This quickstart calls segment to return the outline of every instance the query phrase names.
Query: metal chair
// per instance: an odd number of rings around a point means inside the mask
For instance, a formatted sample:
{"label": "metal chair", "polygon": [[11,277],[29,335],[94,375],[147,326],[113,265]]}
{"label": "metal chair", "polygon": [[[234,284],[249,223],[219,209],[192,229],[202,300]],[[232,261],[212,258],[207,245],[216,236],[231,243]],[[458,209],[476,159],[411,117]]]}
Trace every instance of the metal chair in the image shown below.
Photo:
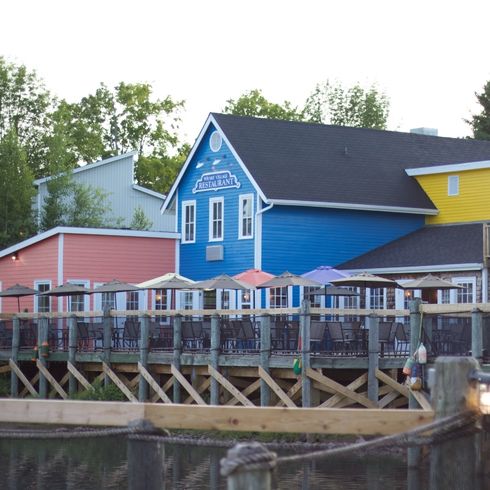
{"label": "metal chair", "polygon": [[335,321],[327,321],[326,325],[330,341],[332,345],[332,350],[335,352],[341,352],[345,350],[346,345],[343,334],[341,322]]}
{"label": "metal chair", "polygon": [[312,320],[310,326],[310,341],[311,351],[321,351],[324,344],[324,340],[326,328],[325,322],[321,321]]}
{"label": "metal chair", "polygon": [[385,353],[391,352],[395,352],[395,336],[394,321],[380,321],[378,329],[379,336],[380,352],[381,357],[384,357]]}

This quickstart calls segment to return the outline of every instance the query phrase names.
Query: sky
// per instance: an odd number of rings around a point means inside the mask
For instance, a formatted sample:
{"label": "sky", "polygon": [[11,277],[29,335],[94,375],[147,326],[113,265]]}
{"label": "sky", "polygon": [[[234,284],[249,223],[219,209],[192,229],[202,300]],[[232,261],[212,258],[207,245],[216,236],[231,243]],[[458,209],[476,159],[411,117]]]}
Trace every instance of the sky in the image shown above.
{"label": "sky", "polygon": [[317,84],[329,79],[346,87],[358,82],[366,88],[374,84],[390,98],[388,129],[406,131],[419,126],[437,128],[440,136],[462,137],[471,135],[471,129],[463,120],[480,111],[475,95],[490,78],[489,35],[490,2],[486,0],[445,1],[347,0],[336,1],[216,0],[201,1],[113,0],[20,0],[1,2],[0,56],[36,71],[53,94],[72,103],[95,91],[100,82],[112,87],[121,82],[149,82],[156,97],[185,101],[181,127],[182,140],[193,143],[209,112],[221,112],[227,101],[253,89],[261,89],[268,100],[279,103],[288,100],[301,107]]}

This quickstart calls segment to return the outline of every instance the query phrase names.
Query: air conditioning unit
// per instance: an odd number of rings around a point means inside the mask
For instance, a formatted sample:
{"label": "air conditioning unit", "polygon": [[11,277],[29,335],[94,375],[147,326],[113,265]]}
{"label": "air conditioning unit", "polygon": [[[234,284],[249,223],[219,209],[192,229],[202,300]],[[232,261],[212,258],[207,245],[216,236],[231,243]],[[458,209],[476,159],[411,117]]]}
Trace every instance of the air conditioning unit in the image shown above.
{"label": "air conditioning unit", "polygon": [[207,246],[206,249],[206,261],[222,261],[224,258],[224,249],[223,245],[216,245],[212,246]]}

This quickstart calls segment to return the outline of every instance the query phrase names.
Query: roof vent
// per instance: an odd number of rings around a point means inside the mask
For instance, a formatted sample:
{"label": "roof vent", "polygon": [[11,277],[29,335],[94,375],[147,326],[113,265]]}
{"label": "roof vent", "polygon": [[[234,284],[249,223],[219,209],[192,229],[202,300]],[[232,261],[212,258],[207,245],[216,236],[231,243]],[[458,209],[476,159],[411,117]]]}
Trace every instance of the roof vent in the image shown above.
{"label": "roof vent", "polygon": [[418,127],[420,128],[416,128],[410,129],[410,133],[425,135],[432,136],[438,136],[438,131],[436,128]]}

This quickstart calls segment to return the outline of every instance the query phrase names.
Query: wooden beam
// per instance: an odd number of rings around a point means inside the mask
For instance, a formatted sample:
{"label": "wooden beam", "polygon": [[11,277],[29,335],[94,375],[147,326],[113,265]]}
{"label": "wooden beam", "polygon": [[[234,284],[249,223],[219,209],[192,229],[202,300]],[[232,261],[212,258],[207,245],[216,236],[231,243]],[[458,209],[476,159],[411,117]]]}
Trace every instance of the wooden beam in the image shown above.
{"label": "wooden beam", "polygon": [[[367,383],[368,377],[368,373],[364,373],[346,386],[347,389],[354,391],[358,389],[362,386]],[[320,405],[320,407],[328,408],[329,407],[333,407],[342,400],[345,396],[337,393]]]}
{"label": "wooden beam", "polygon": [[67,361],[67,366],[69,373],[71,373],[80,383],[86,390],[94,391],[95,389],[90,383],[81,373],[71,362]]}
{"label": "wooden beam", "polygon": [[[242,394],[246,397],[254,392],[260,388],[260,379],[256,379],[253,383],[249,384],[246,388],[243,389]],[[232,406],[237,404],[239,400],[235,399],[231,399],[225,404]]]}
{"label": "wooden beam", "polygon": [[380,370],[378,370],[380,369],[376,370],[376,376],[378,379],[392,388],[402,395],[408,398],[409,394],[409,391],[407,387],[399,383],[395,380]]}
{"label": "wooden beam", "polygon": [[65,391],[51,374],[47,368],[43,365],[39,359],[36,359],[36,365],[38,369],[41,373],[49,382],[59,395],[65,400],[68,398],[68,394]]}
{"label": "wooden beam", "polygon": [[[59,383],[62,387],[66,384],[69,378],[70,374],[69,372],[66,372],[64,376],[62,378]],[[51,398],[54,396],[56,391],[54,387],[53,387],[50,392],[48,397]]]}
{"label": "wooden beam", "polygon": [[[40,373],[37,371],[33,378],[30,380],[30,384],[33,386],[37,383],[40,377]],[[26,396],[29,391],[27,387],[25,385],[24,387],[20,393],[19,396],[21,398]]]}
{"label": "wooden beam", "polygon": [[[302,380],[300,377],[299,380],[291,387],[289,389],[286,393],[287,397],[291,399],[294,403],[295,398],[299,398],[300,393],[301,395],[302,384]],[[283,401],[279,399],[279,402],[274,406],[278,407],[283,406],[285,405]]]}
{"label": "wooden beam", "polygon": [[255,405],[234,386],[220,373],[210,365],[208,365],[208,372],[213,378],[217,380],[219,384],[225,388],[232,396],[245,406],[253,406]]}
{"label": "wooden beam", "polygon": [[5,366],[0,366],[0,374],[2,374],[7,373],[11,371],[11,369],[10,365],[3,365]]}
{"label": "wooden beam", "polygon": [[27,420],[32,423],[97,426],[126,426],[131,421],[142,419],[149,420],[156,428],[177,429],[248,431],[265,432],[340,434],[369,435],[385,435],[403,432],[432,421],[434,417],[433,412],[420,410],[366,409],[338,409],[266,407],[242,407],[136,403],[60,400],[0,399],[0,423],[23,423]]}
{"label": "wooden beam", "polygon": [[171,364],[171,371],[173,375],[182,386],[192,397],[198,405],[206,405],[206,403],[192,386],[173,364]]}
{"label": "wooden beam", "polygon": [[293,408],[297,408],[295,403],[291,400],[278,384],[272,378],[267,371],[266,371],[259,365],[258,371],[260,378],[266,382],[267,384],[279,398],[287,407]]}
{"label": "wooden beam", "polygon": [[335,389],[339,393],[347,397],[368,408],[375,408],[378,406],[366,397],[359,394],[349,389],[342,385],[310,368],[307,368],[307,376],[329,387]]}
{"label": "wooden beam", "polygon": [[[211,382],[211,377],[207,376],[204,380],[196,389],[196,390],[200,395],[208,389],[209,389]],[[184,400],[184,404],[191,404],[193,401],[193,397],[189,396]]]}
{"label": "wooden beam", "polygon": [[161,400],[165,403],[172,403],[170,399],[155,380],[149,371],[138,361],[138,369],[141,376],[145,379]]}
{"label": "wooden beam", "polygon": [[419,404],[422,408],[423,410],[427,411],[431,411],[432,407],[430,402],[423,393],[423,392],[415,390],[409,389],[409,391]]}
{"label": "wooden beam", "polygon": [[136,403],[139,401],[136,398],[132,393],[118,377],[110,368],[107,364],[103,362],[103,371],[114,383],[120,390],[131,402]]}
{"label": "wooden beam", "polygon": [[24,385],[27,390],[34,396],[36,397],[38,396],[38,392],[37,392],[29,381],[22,372],[15,362],[11,359],[9,359],[9,366],[15,373]]}
{"label": "wooden beam", "polygon": [[387,394],[379,400],[378,404],[379,408],[384,408],[400,396],[399,392],[395,390],[393,390]]}

